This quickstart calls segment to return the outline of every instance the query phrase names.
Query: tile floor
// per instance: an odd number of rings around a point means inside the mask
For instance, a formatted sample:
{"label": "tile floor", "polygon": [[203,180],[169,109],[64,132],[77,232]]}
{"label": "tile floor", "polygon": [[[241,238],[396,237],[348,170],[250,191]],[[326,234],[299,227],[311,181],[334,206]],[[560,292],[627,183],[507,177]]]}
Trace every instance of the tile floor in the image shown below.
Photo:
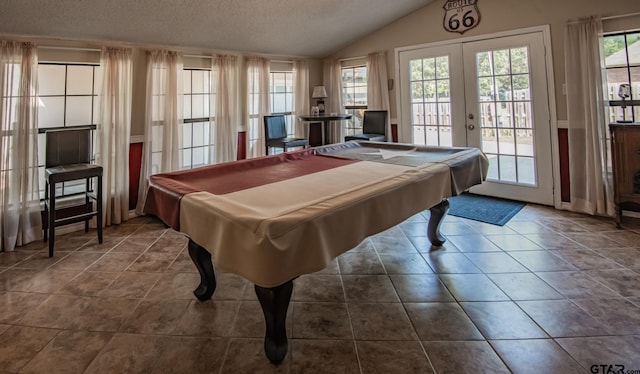
{"label": "tile floor", "polygon": [[640,220],[627,219],[625,230],[616,230],[611,219],[601,219],[528,205],[503,228],[448,216],[441,228],[449,241],[440,249],[431,248],[425,235],[428,211],[368,240],[340,257],[324,271],[297,278],[288,317],[289,353],[280,367],[269,364],[262,351],[263,319],[252,285],[234,274],[218,272],[218,288],[212,301],[198,302],[190,293],[200,279],[185,250],[186,239],[154,220],[143,216],[106,230],[104,244],[97,245],[94,232],[68,234],[57,238],[55,258],[48,258],[45,244],[37,242],[10,253],[0,253],[0,372],[21,373],[297,373],[502,373],[594,373],[590,366],[623,364],[628,371],[640,369]]}

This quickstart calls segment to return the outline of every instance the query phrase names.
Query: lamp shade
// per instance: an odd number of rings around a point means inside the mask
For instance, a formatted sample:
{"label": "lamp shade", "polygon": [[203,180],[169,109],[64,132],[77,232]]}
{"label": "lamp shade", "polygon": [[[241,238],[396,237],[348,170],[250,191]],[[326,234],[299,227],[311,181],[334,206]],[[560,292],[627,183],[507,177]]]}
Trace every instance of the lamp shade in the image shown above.
{"label": "lamp shade", "polygon": [[313,90],[312,97],[312,99],[318,99],[327,98],[328,96],[326,90],[324,86],[315,86]]}

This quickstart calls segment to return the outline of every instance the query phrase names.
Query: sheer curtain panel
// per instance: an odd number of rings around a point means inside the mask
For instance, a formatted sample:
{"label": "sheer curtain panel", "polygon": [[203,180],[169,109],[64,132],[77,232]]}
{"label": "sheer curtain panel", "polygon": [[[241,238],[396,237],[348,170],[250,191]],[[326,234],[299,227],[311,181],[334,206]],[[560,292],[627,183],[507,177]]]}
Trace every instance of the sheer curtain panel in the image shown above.
{"label": "sheer curtain panel", "polygon": [[237,160],[238,123],[239,125],[239,89],[238,56],[227,55],[229,56],[217,56],[212,59],[212,69],[216,73],[215,83],[217,86],[213,92],[216,92],[215,99],[215,153],[216,157],[215,162],[219,163]]}
{"label": "sheer curtain panel", "polygon": [[[383,52],[378,52],[376,53],[372,53],[367,56],[367,69],[368,73],[367,88],[367,108],[371,110],[387,110],[387,117],[388,117],[390,112],[389,99],[388,80],[386,58],[386,54]],[[390,119],[387,118],[387,126],[386,132],[388,141],[392,141],[392,136]]]}
{"label": "sheer curtain panel", "polygon": [[[344,113],[345,111],[342,99],[342,89],[341,66],[340,62],[337,60],[325,60],[324,65],[324,85],[327,91],[328,98],[325,101],[325,114],[338,113]],[[332,143],[344,142],[344,131],[342,123],[341,124],[329,126],[329,138]]]}
{"label": "sheer curtain panel", "polygon": [[570,210],[592,214],[602,214],[613,215],[614,211],[612,183],[608,170],[607,124],[604,109],[604,98],[600,44],[600,36],[602,32],[602,25],[599,18],[591,18],[567,23],[565,31],[565,63],[567,94],[570,171]]}
{"label": "sheer curtain panel", "polygon": [[247,157],[251,158],[265,155],[264,125],[263,127],[264,116],[270,114],[269,83],[269,59],[258,57],[249,57],[246,61],[247,87],[247,117],[246,122],[248,125],[248,136]]}
{"label": "sheer curtain panel", "polygon": [[42,238],[42,229],[38,174],[37,113],[38,106],[37,87],[37,55],[36,48],[32,43],[1,41],[0,49],[0,130],[2,135],[0,139],[0,232],[2,237],[1,250],[12,251],[17,247]]}
{"label": "sheer curtain panel", "polygon": [[96,163],[102,166],[104,171],[103,180],[103,221],[105,225],[118,224],[128,219],[129,203],[129,145],[131,118],[132,86],[132,50],[128,48],[115,48],[103,47],[101,52],[102,90],[100,98],[100,117],[97,125],[96,158]]}
{"label": "sheer curtain panel", "polygon": [[182,164],[180,149],[181,143],[179,127],[182,122],[183,115],[182,74],[183,67],[181,54],[171,51],[156,50],[148,52],[147,73],[145,130],[138,202],[136,212],[141,214],[145,203],[148,177],[153,174],[178,170]]}
{"label": "sheer curtain panel", "polygon": [[293,60],[293,67],[294,94],[295,134],[296,137],[303,137],[308,140],[308,124],[298,119],[298,116],[303,115],[308,115],[310,112],[310,104],[309,99],[310,95],[309,86],[309,74],[308,63],[303,60]]}

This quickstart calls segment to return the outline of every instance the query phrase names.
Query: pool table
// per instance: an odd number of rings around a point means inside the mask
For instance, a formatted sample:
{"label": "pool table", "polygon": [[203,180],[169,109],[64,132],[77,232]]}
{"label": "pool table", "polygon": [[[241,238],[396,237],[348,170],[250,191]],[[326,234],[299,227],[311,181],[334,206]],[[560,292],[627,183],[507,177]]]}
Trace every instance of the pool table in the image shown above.
{"label": "pool table", "polygon": [[270,361],[276,364],[282,361],[287,353],[286,316],[295,277],[322,270],[336,257],[354,247],[367,237],[385,230],[426,209],[431,211],[427,235],[433,245],[440,246],[445,242],[439,231],[439,226],[448,209],[448,197],[454,196],[485,180],[488,167],[487,157],[477,148],[419,146],[406,144],[352,141],[293,152],[214,165],[188,170],[152,175],[149,179],[144,211],[160,218],[166,224],[189,237],[188,251],[202,279],[193,294],[201,301],[211,299],[216,287],[214,266],[241,275],[254,284],[256,293],[262,307],[266,323],[265,352]]}

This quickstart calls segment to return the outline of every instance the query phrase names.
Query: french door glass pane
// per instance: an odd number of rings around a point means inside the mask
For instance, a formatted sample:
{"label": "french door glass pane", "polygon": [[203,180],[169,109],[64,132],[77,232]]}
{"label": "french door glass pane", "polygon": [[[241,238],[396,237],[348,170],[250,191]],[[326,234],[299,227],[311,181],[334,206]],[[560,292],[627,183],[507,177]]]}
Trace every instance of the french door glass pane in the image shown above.
{"label": "french door glass pane", "polygon": [[531,157],[517,157],[518,167],[518,182],[521,183],[534,184],[536,180],[532,177],[535,176],[535,159]]}
{"label": "french door glass pane", "polygon": [[512,182],[517,182],[517,178],[516,157],[513,156],[503,155],[502,154],[498,156],[499,170],[499,178],[501,181]]}
{"label": "french door glass pane", "polygon": [[498,154],[498,143],[496,135],[496,129],[482,129],[482,136],[483,152],[490,154]]}
{"label": "french door glass pane", "polygon": [[440,127],[439,132],[439,144],[442,146],[452,146],[452,134],[450,130],[450,128],[444,127]]}
{"label": "french door glass pane", "polygon": [[490,160],[489,180],[532,185],[536,185],[536,177],[534,161],[535,154],[534,149],[530,75],[529,68],[529,51],[527,47],[514,48],[480,52],[476,54],[476,66],[480,117],[478,121],[482,130],[481,147]]}
{"label": "french door glass pane", "polygon": [[413,143],[419,145],[426,145],[425,130],[424,126],[413,126],[413,135],[412,133],[413,139]]}
{"label": "french door glass pane", "polygon": [[497,126],[501,128],[512,128],[513,124],[512,117],[513,117],[511,104],[510,102],[504,103],[506,102],[496,103],[497,113]]}
{"label": "french door glass pane", "polygon": [[413,143],[417,144],[450,146],[452,142],[451,123],[451,105],[449,56],[439,56],[437,57],[411,60],[409,63],[411,71],[411,93],[412,101],[411,110]]}
{"label": "french door glass pane", "polygon": [[515,155],[515,143],[513,133],[511,130],[498,130],[498,135],[499,153],[505,155]]}
{"label": "french door glass pane", "polygon": [[511,61],[512,59],[511,66],[512,74],[527,73],[529,72],[529,61],[527,53],[527,48],[523,47],[519,48],[515,48],[511,49]]}
{"label": "french door glass pane", "polygon": [[534,156],[533,141],[533,130],[516,130],[517,152],[518,156],[527,156],[532,157]]}

